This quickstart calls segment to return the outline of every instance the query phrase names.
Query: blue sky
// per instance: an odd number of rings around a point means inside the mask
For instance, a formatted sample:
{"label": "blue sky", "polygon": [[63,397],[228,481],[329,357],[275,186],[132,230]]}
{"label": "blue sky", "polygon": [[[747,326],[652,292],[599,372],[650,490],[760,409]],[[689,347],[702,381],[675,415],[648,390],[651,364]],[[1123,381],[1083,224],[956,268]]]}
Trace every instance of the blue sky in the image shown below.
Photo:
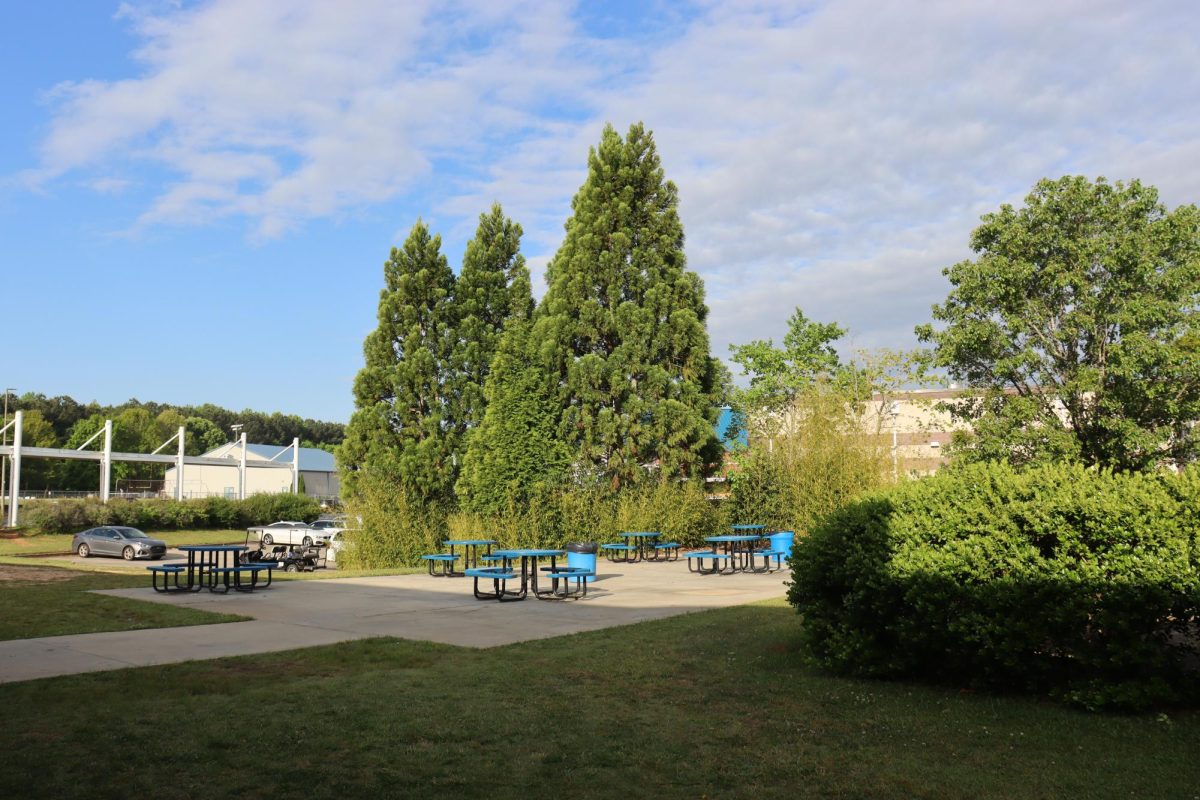
{"label": "blue sky", "polygon": [[455,266],[480,214],[495,199],[522,225],[537,292],[601,127],[643,120],[656,134],[667,173],[679,186],[690,263],[707,283],[713,353],[726,356],[729,343],[781,335],[792,309],[849,326],[853,347],[910,346],[913,328],[948,291],[940,270],[967,255],[967,239],[980,214],[1023,197],[1038,178],[1077,173],[1154,183],[1169,207],[1200,201],[1200,6],[1176,2],[1009,2],[617,3],[441,2],[216,0],[207,2],[5,4],[0,52],[0,275],[8,335],[0,371],[5,386],[110,403],[133,397],[348,419],[363,337],[373,327],[383,261],[420,215],[439,233]]}

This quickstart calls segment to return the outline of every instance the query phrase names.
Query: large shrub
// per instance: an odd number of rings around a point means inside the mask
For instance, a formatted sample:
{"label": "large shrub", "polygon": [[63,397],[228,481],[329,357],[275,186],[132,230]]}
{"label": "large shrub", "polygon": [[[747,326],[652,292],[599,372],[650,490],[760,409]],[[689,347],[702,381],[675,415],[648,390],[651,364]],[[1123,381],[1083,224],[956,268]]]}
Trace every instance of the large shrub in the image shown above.
{"label": "large shrub", "polygon": [[1200,479],[1194,471],[1179,475],[1117,474],[1058,464],[1017,472],[1004,465],[983,463],[864,497],[829,515],[796,545],[789,599],[804,617],[803,642],[816,662],[841,673],[932,678],[964,685],[1043,692],[1090,707],[1138,708],[1153,704],[1192,701],[1200,697],[1196,669],[1200,618]]}
{"label": "large shrub", "polygon": [[881,438],[863,429],[858,406],[852,396],[825,385],[815,385],[795,396],[788,412],[787,435],[768,441],[756,440],[750,448],[738,456],[738,468],[732,475],[730,517],[733,522],[764,525],[773,529],[806,532],[821,518],[868,490],[892,482],[890,452]]}
{"label": "large shrub", "polygon": [[422,554],[438,552],[447,532],[445,512],[437,503],[417,501],[398,475],[383,467],[361,469],[356,477],[354,495],[347,500],[346,507],[348,518],[358,520],[358,528],[345,533],[346,547],[338,556],[339,566],[350,568],[373,569],[417,564]]}
{"label": "large shrub", "polygon": [[100,525],[124,525],[152,530],[195,529],[207,528],[226,529],[269,523],[281,519],[311,521],[319,515],[321,508],[319,501],[303,495],[287,494],[259,494],[240,501],[221,498],[194,499],[180,501],[159,498],[141,499],[112,499],[106,505],[96,498],[26,501],[22,503],[21,514],[25,529],[33,533],[71,533]]}
{"label": "large shrub", "polygon": [[655,531],[685,546],[701,546],[704,537],[727,532],[724,510],[705,497],[704,485],[699,480],[681,481],[668,479],[624,487],[616,491],[600,485],[565,484],[554,486],[542,486],[527,505],[510,507],[505,513],[485,515],[460,512],[450,516],[449,528],[456,535],[487,536],[508,547],[561,547],[572,541],[617,542],[622,531]]}

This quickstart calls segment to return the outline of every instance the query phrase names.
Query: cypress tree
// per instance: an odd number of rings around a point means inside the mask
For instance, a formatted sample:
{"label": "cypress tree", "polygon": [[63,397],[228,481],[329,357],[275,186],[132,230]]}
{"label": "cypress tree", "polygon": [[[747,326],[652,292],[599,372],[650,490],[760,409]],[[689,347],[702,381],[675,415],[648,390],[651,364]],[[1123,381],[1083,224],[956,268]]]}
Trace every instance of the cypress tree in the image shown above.
{"label": "cypress tree", "polygon": [[465,432],[477,427],[483,418],[485,405],[484,386],[506,322],[510,319],[527,320],[532,313],[533,305],[529,273],[520,250],[521,226],[506,217],[498,203],[493,205],[489,213],[481,214],[475,237],[466,246],[462,269],[455,284],[454,297],[459,322],[453,360],[458,388],[454,424],[459,431]]}
{"label": "cypress tree", "polygon": [[524,507],[535,494],[538,487],[554,483],[562,477],[570,463],[570,450],[558,437],[555,398],[548,393],[543,369],[531,358],[529,343],[529,321],[516,318],[509,322],[501,340],[484,388],[486,407],[480,426],[469,439],[456,492],[465,507],[480,513],[499,514],[512,507]]}
{"label": "cypress tree", "polygon": [[346,437],[337,454],[347,492],[354,492],[356,470],[372,467],[385,467],[399,474],[406,490],[422,500],[439,500],[450,496],[454,479],[454,453],[458,444],[452,418],[452,351],[455,341],[455,311],[451,300],[455,278],[440,250],[441,236],[431,236],[427,226],[419,219],[401,248],[393,248],[384,267],[385,286],[380,295],[377,327],[364,341],[365,366],[354,379],[355,411],[346,429]]}
{"label": "cypress tree", "polygon": [[718,457],[713,427],[717,411],[714,392],[715,364],[709,354],[703,286],[698,276],[686,269],[683,229],[677,213],[677,189],[664,175],[651,133],[639,123],[632,126],[624,140],[610,125],[605,128],[599,146],[589,151],[587,179],[573,200],[563,244],[547,267],[548,293],[538,309],[535,335],[542,364],[557,385],[560,436],[576,449],[580,465],[593,468],[615,487],[645,475],[642,465],[656,463],[664,477],[698,474]]}

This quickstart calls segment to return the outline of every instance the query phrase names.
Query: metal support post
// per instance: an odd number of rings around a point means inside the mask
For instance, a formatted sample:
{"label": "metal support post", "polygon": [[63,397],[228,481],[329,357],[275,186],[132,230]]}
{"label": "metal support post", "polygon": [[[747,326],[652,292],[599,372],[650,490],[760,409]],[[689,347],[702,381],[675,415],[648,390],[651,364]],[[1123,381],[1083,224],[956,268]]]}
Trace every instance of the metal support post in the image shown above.
{"label": "metal support post", "polygon": [[23,411],[17,410],[15,414],[15,425],[14,440],[11,460],[12,464],[10,482],[9,518],[8,523],[9,527],[16,528],[20,519],[18,514],[22,440],[23,416]]}
{"label": "metal support post", "polygon": [[185,460],[185,436],[186,432],[184,426],[180,426],[178,430],[178,442],[176,472],[176,479],[175,496],[176,500],[183,500],[183,488]]}
{"label": "metal support post", "polygon": [[246,472],[246,458],[247,448],[246,435],[243,431],[239,436],[241,450],[240,454],[239,469],[238,500],[244,500],[246,496],[246,486],[245,482]]}
{"label": "metal support post", "polygon": [[112,421],[106,419],[104,429],[104,442],[103,457],[101,463],[101,477],[100,498],[103,503],[107,503],[109,498],[111,483],[112,445]]}
{"label": "metal support post", "polygon": [[299,444],[300,440],[297,436],[293,441],[293,458],[292,481],[292,492],[295,494],[299,493]]}

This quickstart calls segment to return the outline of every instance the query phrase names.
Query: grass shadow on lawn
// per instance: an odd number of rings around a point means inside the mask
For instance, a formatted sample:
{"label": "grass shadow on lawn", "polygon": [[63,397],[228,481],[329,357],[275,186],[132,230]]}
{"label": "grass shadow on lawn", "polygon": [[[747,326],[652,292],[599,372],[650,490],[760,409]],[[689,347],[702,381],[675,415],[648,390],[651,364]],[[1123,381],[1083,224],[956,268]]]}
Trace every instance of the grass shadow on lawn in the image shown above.
{"label": "grass shadow on lawn", "polygon": [[376,639],[289,652],[0,685],[7,722],[0,734],[0,795],[25,797],[166,796],[315,798],[356,797],[472,797],[550,793],[573,797],[852,797],[883,798],[1194,797],[1200,782],[1200,715],[1144,716],[1090,715],[1038,701],[973,695],[940,688],[834,678],[806,667],[796,653],[797,615],[780,602],[717,610],[605,630],[481,650],[394,639]]}
{"label": "grass shadow on lawn", "polygon": [[149,586],[149,574],[121,574],[12,565],[11,560],[0,565],[0,640],[6,640],[85,633],[194,625],[244,620],[241,616],[213,613],[169,605],[94,594],[90,590]]}

